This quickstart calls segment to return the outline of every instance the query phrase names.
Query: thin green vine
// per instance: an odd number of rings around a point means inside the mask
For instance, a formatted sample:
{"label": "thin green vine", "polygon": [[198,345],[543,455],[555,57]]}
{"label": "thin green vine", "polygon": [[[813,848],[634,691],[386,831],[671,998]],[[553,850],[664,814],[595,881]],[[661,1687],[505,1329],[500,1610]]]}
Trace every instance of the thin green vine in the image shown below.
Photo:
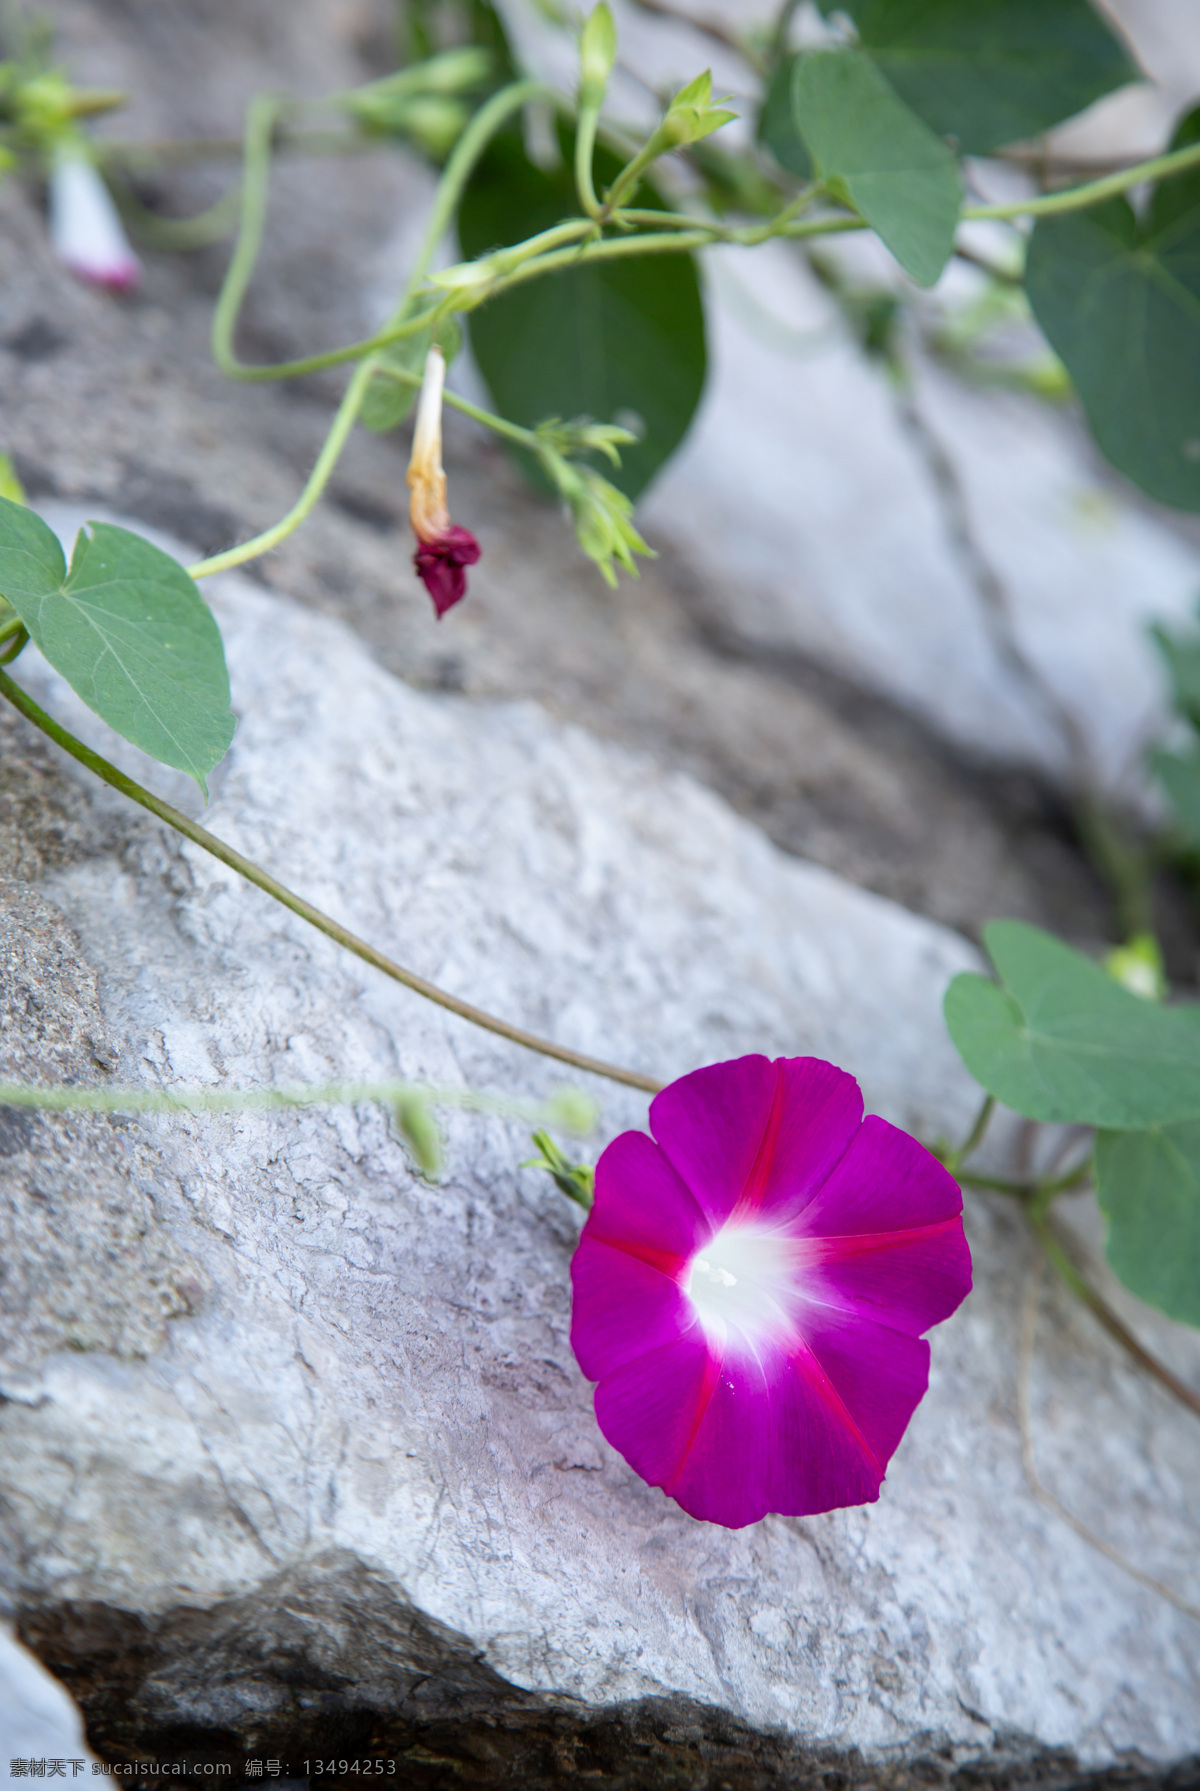
{"label": "thin green vine", "polygon": [[33,725],[104,782],[189,839],[345,949],[391,978],[459,1017],[519,1045],[584,1072],[654,1094],[664,1085],[655,1079],[575,1051],[513,1025],[449,993],[402,966],[297,895],[254,862],[220,840],[171,805],[161,800],[85,745],[44,712],[25,691],[0,670],[0,693]]}

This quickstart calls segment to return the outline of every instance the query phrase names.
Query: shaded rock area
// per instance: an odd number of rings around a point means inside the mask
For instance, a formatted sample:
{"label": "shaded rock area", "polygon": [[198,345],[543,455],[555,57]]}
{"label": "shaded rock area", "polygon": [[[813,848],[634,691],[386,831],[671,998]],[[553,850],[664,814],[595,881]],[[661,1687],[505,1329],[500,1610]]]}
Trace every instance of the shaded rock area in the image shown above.
{"label": "shaded rock area", "polygon": [[[148,1148],[144,1180],[159,1236],[194,1265],[205,1291],[155,1355],[118,1359],[111,1348],[58,1351],[0,1381],[4,1589],[22,1635],[79,1697],[92,1747],[107,1760],[274,1756],[302,1773],[307,1748],[366,1749],[417,1784],[606,1782],[631,1786],[1181,1783],[1200,1749],[1200,1646],[1196,1621],[1107,1557],[1034,1496],[1022,1465],[1022,1374],[1038,1474],[1087,1531],[1181,1600],[1198,1601],[1194,1549],[1200,1432],[1134,1370],[1084,1313],[1043,1287],[1035,1359],[1023,1371],[1017,1340],[1034,1257],[1018,1213],[976,1198],[968,1210],[977,1292],[934,1339],[933,1380],[875,1507],[729,1532],[694,1523],[637,1480],[601,1439],[568,1344],[568,1268],[578,1215],[527,1169],[527,1121],[452,1114],[444,1180],[415,1177],[386,1114],[363,1108],[126,1121]],[[233,577],[213,588],[242,725],[215,785],[210,825],[403,961],[523,1024],[664,1075],[749,1049],[817,1053],[856,1067],[870,1105],[927,1136],[964,1128],[975,1101],[938,1018],[946,978],[974,956],[957,936],[780,852],[695,782],[522,706],[415,691],[383,672],[342,628]],[[180,848],[100,794],[93,803],[97,849],[45,873],[37,893],[62,911],[95,973],[119,1080],[226,1087],[393,1074],[537,1097],[561,1080],[553,1067],[443,1015],[348,960],[191,847]],[[32,655],[21,676],[68,725],[133,765]],[[1182,1375],[1200,1375],[1198,1340],[1124,1301],[1122,1311]],[[604,1134],[645,1117],[641,1098],[600,1086]],[[44,1306],[63,1307],[62,1264],[38,1269]]]}
{"label": "shaded rock area", "polygon": [[[415,1611],[394,1583],[348,1554],[332,1551],[266,1581],[252,1593],[204,1610],[171,1610],[152,1618],[103,1606],[68,1606],[26,1617],[25,1637],[95,1714],[91,1735],[107,1756],[152,1752],[241,1769],[245,1757],[357,1756],[402,1762],[402,1783],[428,1791],[442,1786],[517,1783],[533,1791],[583,1780],[635,1791],[669,1787],[831,1791],[852,1786],[889,1788],[1019,1783],[1032,1788],[1135,1785],[1147,1781],[1133,1764],[1103,1774],[1083,1773],[1065,1750],[1031,1762],[1016,1736],[1000,1744],[987,1764],[959,1772],[952,1748],[935,1751],[916,1764],[799,1748],[784,1733],[764,1734],[722,1712],[683,1698],[648,1699],[604,1709],[522,1691],[494,1673],[467,1640]],[[1184,1791],[1194,1778],[1189,1767],[1153,1776],[1163,1791]]]}

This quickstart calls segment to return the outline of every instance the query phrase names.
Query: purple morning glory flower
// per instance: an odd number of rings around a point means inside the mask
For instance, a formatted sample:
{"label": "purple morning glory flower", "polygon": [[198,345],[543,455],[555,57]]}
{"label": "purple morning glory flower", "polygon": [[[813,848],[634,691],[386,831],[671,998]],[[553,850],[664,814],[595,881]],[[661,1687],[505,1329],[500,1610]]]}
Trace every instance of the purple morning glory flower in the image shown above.
{"label": "purple morning glory flower", "polygon": [[428,352],[418,405],[408,477],[410,489],[410,522],[418,542],[413,564],[432,598],[438,620],[466,594],[466,568],[480,560],[481,549],[472,532],[451,522],[446,499],[446,478],[442,462],[442,408],[446,361],[436,344]]}
{"label": "purple morning glory flower", "polygon": [[971,1260],[961,1225],[961,1190],[943,1166],[910,1135],[864,1111],[855,1078],[820,1059],[749,1056],[694,1071],[661,1091],[649,1108],[653,1137],[629,1131],[610,1143],[597,1164],[594,1202],[573,1261],[572,1344],[584,1374],[596,1382],[595,1409],[601,1431],[644,1480],[663,1489],[692,1516],[738,1528],[771,1513],[802,1515],[876,1500],[887,1466],[927,1385],[930,1351],[920,1334],[954,1312],[971,1287]]}

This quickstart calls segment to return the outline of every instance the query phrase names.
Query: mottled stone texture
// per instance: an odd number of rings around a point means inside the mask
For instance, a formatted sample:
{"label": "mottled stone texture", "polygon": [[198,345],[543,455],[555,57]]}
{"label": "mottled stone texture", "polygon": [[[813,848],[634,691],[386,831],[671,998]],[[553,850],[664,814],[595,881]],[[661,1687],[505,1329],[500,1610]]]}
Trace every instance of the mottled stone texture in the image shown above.
{"label": "mottled stone texture", "polygon": [[[1102,1554],[1098,1541],[1195,1606],[1200,1435],[1035,1268],[1019,1214],[979,1196],[967,1210],[978,1289],[934,1342],[933,1382],[875,1508],[730,1534],[688,1522],[604,1446],[568,1346],[568,1265],[579,1215],[528,1170],[528,1123],[452,1115],[444,1180],[416,1178],[388,1115],[369,1108],[236,1118],[0,1120],[0,1598],[85,1710],[92,1744],[107,1760],[396,1758],[394,1783],[731,1787],[1191,1785],[1200,1771],[1200,1626]],[[1109,897],[1080,850],[1062,783],[1065,711],[1108,787],[1138,792],[1137,742],[1163,714],[1143,622],[1191,607],[1196,536],[1119,488],[1066,412],[964,386],[919,356],[906,393],[862,357],[801,264],[770,257],[713,274],[714,369],[698,426],[643,515],[659,558],[609,594],[557,516],[482,433],[452,418],[446,450],[455,513],[483,542],[469,600],[435,629],[409,560],[404,434],[355,436],[320,509],[282,548],[213,595],[229,642],[239,736],[213,781],[212,826],[406,963],[531,1028],[665,1076],[744,1050],[824,1053],[859,1074],[872,1106],[927,1136],[967,1125],[975,1098],[943,1035],[939,997],[986,917],[1014,913],[1096,945],[1111,931]],[[397,1074],[535,1098],[564,1079],[554,1067],[451,1021],[347,959],[234,878],[63,767],[26,727],[0,713],[0,1075],[217,1087]],[[276,521],[307,476],[344,376],[240,388],[212,369],[207,338],[225,247],[186,257],[148,249],[141,293],[122,303],[72,284],[50,258],[36,183],[0,185],[2,440],[36,498],[104,506],[214,552]],[[102,129],[133,138],[238,133],[253,91],[327,92],[392,67],[392,0],[45,0],[72,76],[134,96]],[[390,306],[432,189],[428,168],[384,145],[358,158],[289,158],[274,177],[265,250],[238,339],[249,359],[294,356],[367,334]],[[79,1753],[71,1718],[5,1635],[0,1640],[0,1740],[20,1752]],[[624,7],[627,58],[664,83],[722,51]],[[1164,87],[1187,97],[1175,0],[1120,0]],[[147,175],[141,197],[176,216],[214,200],[231,177],[225,161]],[[1026,1452],[1088,1540],[1033,1494],[1022,1460],[1020,1326],[1038,1296]],[[1196,1382],[1196,1343],[1104,1284],[1132,1326]],[[18,671],[59,713],[143,774],[27,655]],[[1175,979],[1195,977],[1195,922],[1178,894],[1163,912]],[[604,1135],[645,1118],[641,1101],[601,1084]],[[1077,1240],[1101,1278],[1094,1214],[1079,1202]],[[198,813],[195,790],[163,774],[155,786]]]}
{"label": "mottled stone texture", "polygon": [[[1200,1626],[1113,1564],[1035,1498],[1023,1473],[1017,1411],[1019,1320],[1034,1260],[1018,1214],[976,1198],[968,1211],[978,1290],[934,1340],[933,1381],[874,1508],[729,1532],[694,1523],[631,1474],[600,1438],[566,1338],[574,1208],[527,1170],[525,1125],[458,1114],[448,1121],[448,1171],[436,1186],[414,1176],[386,1114],[362,1109],[122,1122],[115,1166],[143,1191],[121,1268],[147,1326],[163,1315],[164,1262],[192,1264],[189,1304],[156,1354],[99,1334],[0,1381],[0,1471],[6,1587],[26,1638],[80,1696],[93,1746],[110,1757],[366,1751],[402,1758],[411,1784],[571,1782],[589,1772],[617,1785],[1163,1782],[1200,1750]],[[413,691],[380,670],[339,626],[233,578],[215,592],[242,726],[215,784],[210,826],[415,969],[526,1025],[663,1075],[748,1049],[825,1054],[858,1072],[872,1106],[927,1136],[966,1125],[974,1098],[939,1022],[945,980],[975,958],[962,939],[784,855],[704,790],[538,712]],[[554,1067],[450,1019],[344,957],[195,849],[179,847],[100,797],[89,851],[45,871],[37,895],[93,972],[111,1052],[89,1075],[211,1087],[396,1074],[533,1096],[562,1081]],[[1200,1431],[1134,1372],[1082,1314],[1045,1289],[1029,1395],[1038,1472],[1080,1522],[1193,1602]],[[83,972],[57,984],[36,1038],[93,1038],[91,985]],[[132,765],[31,656],[21,674],[55,711]],[[1134,1321],[1186,1373],[1200,1369],[1193,1343],[1140,1311]],[[32,1257],[42,1312],[59,1311],[69,1260]],[[645,1116],[639,1098],[601,1085],[605,1133]],[[73,1167],[32,1141],[46,1181]]]}

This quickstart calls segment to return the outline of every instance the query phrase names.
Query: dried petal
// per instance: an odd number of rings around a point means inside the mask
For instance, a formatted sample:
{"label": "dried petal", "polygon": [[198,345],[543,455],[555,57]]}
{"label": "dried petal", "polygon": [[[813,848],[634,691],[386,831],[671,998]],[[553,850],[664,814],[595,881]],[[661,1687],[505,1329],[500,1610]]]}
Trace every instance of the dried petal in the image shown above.
{"label": "dried petal", "polygon": [[419,543],[413,563],[432,598],[438,618],[464,597],[466,590],[465,568],[479,561],[481,550],[475,537],[466,529],[451,523],[446,498],[446,479],[442,463],[442,403],[445,375],[445,358],[436,344],[428,352],[416,416],[412,452],[407,476],[410,489],[410,522]]}

